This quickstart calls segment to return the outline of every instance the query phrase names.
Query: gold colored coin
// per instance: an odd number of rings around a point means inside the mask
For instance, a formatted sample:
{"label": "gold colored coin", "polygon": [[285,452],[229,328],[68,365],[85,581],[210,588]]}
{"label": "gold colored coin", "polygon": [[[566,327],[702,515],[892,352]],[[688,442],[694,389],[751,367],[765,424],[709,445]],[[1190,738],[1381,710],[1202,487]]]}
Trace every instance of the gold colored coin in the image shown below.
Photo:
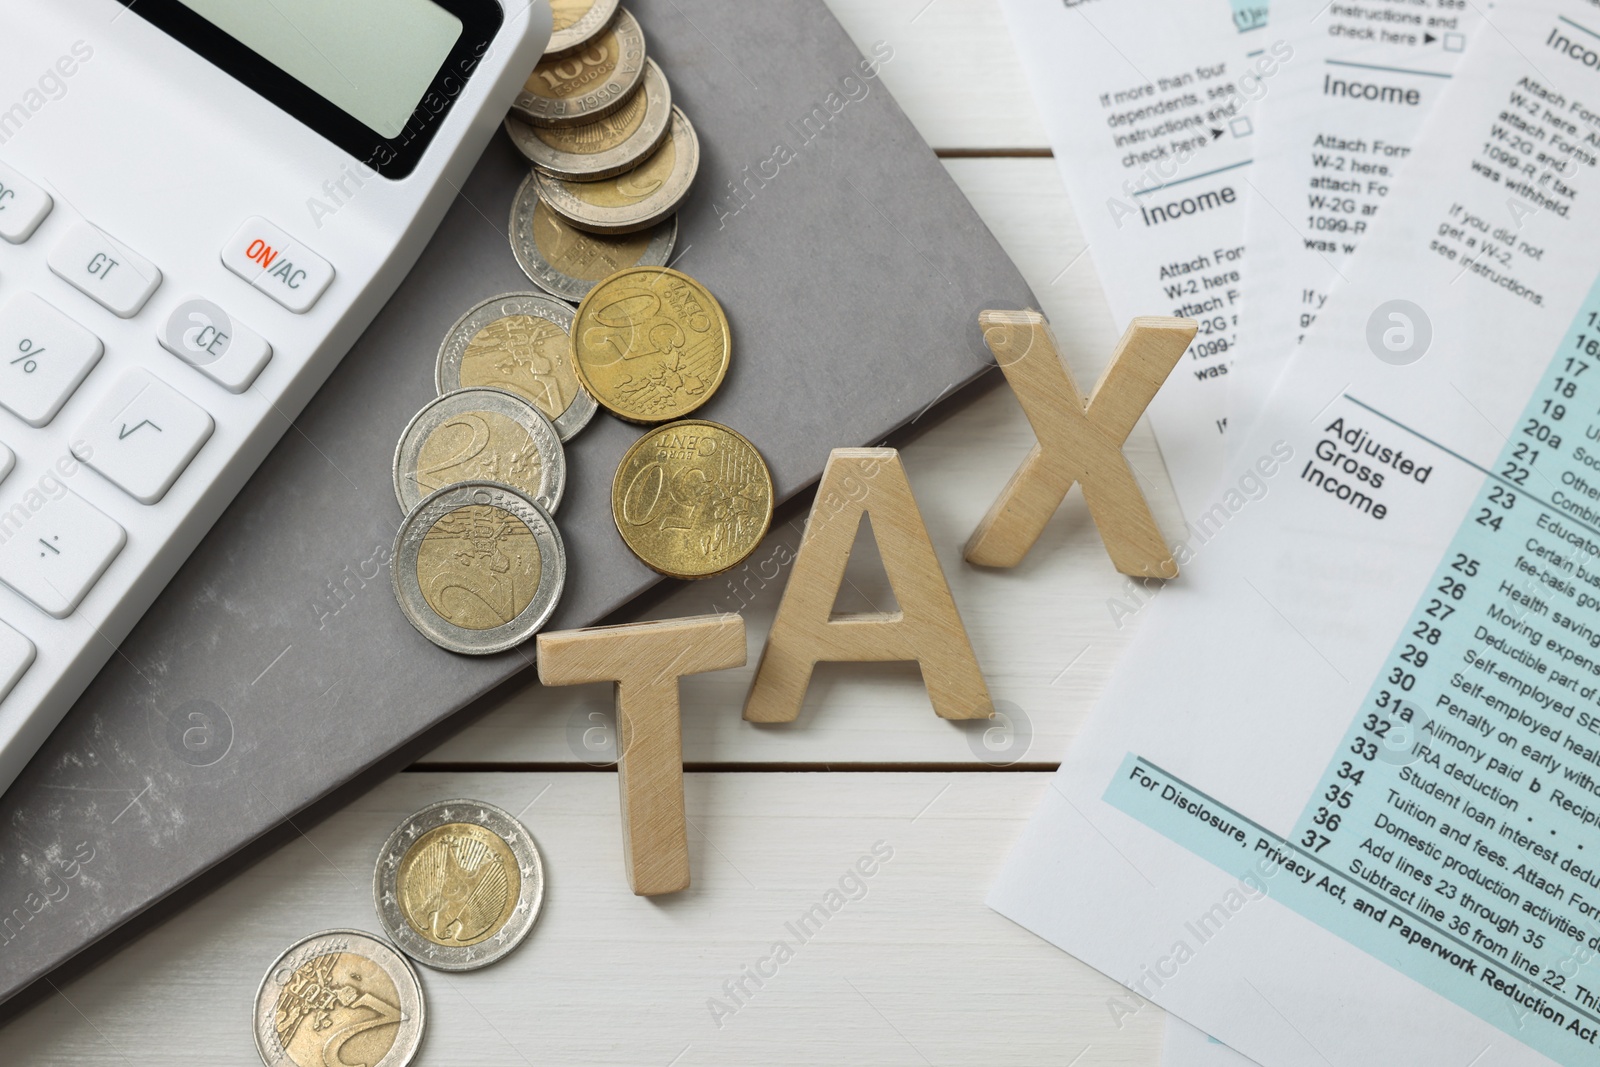
{"label": "gold colored coin", "polygon": [[555,127],[534,125],[513,114],[507,116],[503,126],[514,145],[541,173],[557,178],[581,182],[604,180],[632,170],[653,153],[668,134],[673,118],[670,86],[655,61],[646,57],[644,76],[640,84],[613,114],[587,124]]}
{"label": "gold colored coin", "polygon": [[595,122],[578,126],[542,128],[534,127],[534,135],[551,147],[569,153],[591,155],[617,148],[642,127],[649,101],[642,89],[635,91],[618,111]]}
{"label": "gold colored coin", "polygon": [[493,505],[475,504],[458,508],[441,517],[423,536],[417,555],[416,578],[426,604],[442,619],[455,626],[470,630],[489,630],[512,622],[528,607],[538,589],[541,575],[541,555],[532,530],[515,514]]}
{"label": "gold colored coin", "polygon": [[578,395],[580,387],[567,354],[569,343],[567,332],[553,321],[528,315],[511,315],[496,320],[481,329],[469,340],[461,359],[460,386],[466,388],[482,386],[508,390],[532,402],[553,422],[562,416]]}
{"label": "gold colored coin", "polygon": [[504,840],[484,827],[471,823],[453,822],[430,829],[412,844],[399,863],[396,896],[404,919],[419,935],[436,945],[449,948],[475,945],[494,937],[511,918],[520,897],[521,879],[516,858]]}
{"label": "gold colored coin", "polygon": [[554,211],[582,230],[608,234],[629,233],[651,226],[677,211],[689,194],[699,167],[700,152],[697,134],[680,107],[672,106],[670,128],[655,151],[631,169],[602,180],[572,181],[554,177],[549,168],[535,165],[539,197]]}
{"label": "gold colored coin", "polygon": [[542,462],[538,446],[525,428],[501,413],[492,411],[473,411],[460,414],[440,424],[423,440],[419,454],[416,481],[421,495],[426,496],[446,486],[469,481],[497,481],[521,490],[531,497],[538,497],[542,488]]}
{"label": "gold colored coin", "polygon": [[770,473],[761,455],[749,440],[727,427],[709,421],[687,420],[652,429],[630,448],[617,468],[612,489],[613,520],[625,543],[647,566],[671,577],[687,580],[712,576],[736,566],[754,552],[771,524],[774,491]]}
{"label": "gold colored coin", "polygon": [[[540,200],[534,208],[532,228],[534,244],[548,265],[565,276],[591,282],[598,282],[619,270],[637,264],[659,237],[654,230],[614,236],[589,234],[574,227]],[[569,344],[564,333],[561,342],[564,350]]]}
{"label": "gold colored coin", "polygon": [[327,1067],[323,1055],[332,1035],[347,1035],[337,1051],[341,1062],[375,1064],[389,1054],[399,1033],[402,1014],[400,993],[390,975],[371,959],[351,951],[319,955],[298,967],[276,997],[273,1022],[281,1049],[298,1067]]}
{"label": "gold colored coin", "polygon": [[567,29],[576,23],[594,8],[596,0],[551,0],[553,22],[552,31],[558,33]]}
{"label": "gold colored coin", "polygon": [[661,190],[672,175],[677,161],[675,139],[669,135],[655,152],[635,169],[613,179],[578,184],[578,198],[587,204],[599,208],[631,207],[644,201]]}
{"label": "gold colored coin", "polygon": [[582,52],[564,59],[549,59],[540,63],[526,81],[524,90],[545,100],[560,100],[579,95],[594,86],[603,85],[616,69],[620,56],[620,47],[615,26],[598,35]]}
{"label": "gold colored coin", "polygon": [[563,126],[589,124],[622,108],[639,84],[645,70],[645,42],[641,28],[630,13],[620,8],[607,26],[576,49],[557,56],[546,56],[533,70],[511,108],[527,121],[540,126]]}
{"label": "gold colored coin", "polygon": [[544,53],[546,57],[562,55],[580,46],[602,30],[614,15],[618,5],[618,0],[551,0],[553,21],[551,37]]}
{"label": "gold colored coin", "polygon": [[669,134],[649,157],[632,170],[613,178],[594,182],[568,183],[571,195],[585,207],[604,209],[630,208],[642,203],[661,191],[673,173],[677,163],[677,154],[674,137]]}
{"label": "gold colored coin", "polygon": [[704,286],[683,273],[665,267],[634,267],[617,272],[595,286],[578,307],[571,333],[571,354],[581,383],[600,404],[624,420],[649,424],[681,418],[707,402],[726,376],[731,350],[730,327],[721,306]]}

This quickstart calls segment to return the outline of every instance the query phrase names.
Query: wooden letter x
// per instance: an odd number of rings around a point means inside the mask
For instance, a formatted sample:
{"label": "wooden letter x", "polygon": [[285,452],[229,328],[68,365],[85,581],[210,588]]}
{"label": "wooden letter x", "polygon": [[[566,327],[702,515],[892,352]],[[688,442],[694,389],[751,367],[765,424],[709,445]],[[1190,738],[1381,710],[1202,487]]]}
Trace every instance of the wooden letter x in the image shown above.
{"label": "wooden letter x", "polygon": [[727,614],[541,634],[537,641],[537,662],[541,684],[559,686],[602,681],[615,681],[619,738],[618,772],[625,866],[630,887],[637,896],[665,894],[688,888],[690,879],[683,783],[679,685],[680,676],[745,665],[746,657],[744,622],[739,615]]}
{"label": "wooden letter x", "polygon": [[[744,719],[754,722],[787,722],[796,720],[817,661],[918,661],[935,713],[947,719],[991,718],[993,705],[897,453],[894,449],[835,449],[825,468],[790,576],[745,705]],[[832,611],[861,521],[869,512],[884,568],[901,610],[832,618]]]}
{"label": "wooden letter x", "polygon": [[1035,311],[985,311],[979,315],[985,341],[1001,366],[1034,431],[1038,441],[970,538],[964,553],[966,561],[980,566],[1013,567],[1023,560],[1074,483],[1081,483],[1086,502],[1116,570],[1134,577],[1175,577],[1179,569],[1121,450],[1130,432],[1197,332],[1198,324],[1189,318],[1143,317],[1132,320],[1093,394],[1085,401],[1062,359],[1044,316]]}

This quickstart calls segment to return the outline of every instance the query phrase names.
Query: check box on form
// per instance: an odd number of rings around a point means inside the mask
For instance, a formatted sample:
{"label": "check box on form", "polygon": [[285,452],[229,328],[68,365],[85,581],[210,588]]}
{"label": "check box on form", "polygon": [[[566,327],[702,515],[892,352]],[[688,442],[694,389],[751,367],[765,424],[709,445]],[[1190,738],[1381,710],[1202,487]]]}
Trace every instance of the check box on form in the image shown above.
{"label": "check box on form", "polygon": [[1443,47],[1446,52],[1463,52],[1466,45],[1466,38],[1464,34],[1459,32],[1448,32],[1443,37]]}
{"label": "check box on form", "polygon": [[1253,124],[1249,116],[1237,116],[1230,121],[1229,127],[1234,137],[1239,138],[1250,136],[1253,132]]}

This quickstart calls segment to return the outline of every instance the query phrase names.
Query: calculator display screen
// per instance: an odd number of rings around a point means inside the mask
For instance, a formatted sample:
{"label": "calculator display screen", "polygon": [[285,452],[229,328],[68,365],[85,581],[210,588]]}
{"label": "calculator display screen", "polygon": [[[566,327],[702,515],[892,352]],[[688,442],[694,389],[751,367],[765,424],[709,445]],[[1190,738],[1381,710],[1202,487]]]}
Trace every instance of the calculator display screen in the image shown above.
{"label": "calculator display screen", "polygon": [[181,0],[187,6],[315,92],[387,138],[401,133],[463,32],[462,20],[432,0]]}
{"label": "calculator display screen", "polygon": [[[158,27],[218,69],[387,178],[400,181],[413,173],[474,75],[506,21],[505,4],[516,3],[523,12],[534,0],[117,0],[131,12]],[[172,75],[188,78],[195,73],[187,64],[170,64]],[[195,93],[209,93],[205,79],[193,78]]]}

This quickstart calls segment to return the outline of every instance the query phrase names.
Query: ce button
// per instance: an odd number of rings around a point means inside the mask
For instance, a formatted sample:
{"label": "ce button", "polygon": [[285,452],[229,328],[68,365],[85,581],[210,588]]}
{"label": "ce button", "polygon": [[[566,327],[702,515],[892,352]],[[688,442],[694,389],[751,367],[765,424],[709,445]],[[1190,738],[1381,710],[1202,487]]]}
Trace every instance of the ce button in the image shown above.
{"label": "ce button", "polygon": [[272,348],[261,336],[240,323],[214,302],[198,297],[190,297],[174,308],[158,333],[159,342],[164,348],[233,393],[241,393],[248,389],[272,357]]}

